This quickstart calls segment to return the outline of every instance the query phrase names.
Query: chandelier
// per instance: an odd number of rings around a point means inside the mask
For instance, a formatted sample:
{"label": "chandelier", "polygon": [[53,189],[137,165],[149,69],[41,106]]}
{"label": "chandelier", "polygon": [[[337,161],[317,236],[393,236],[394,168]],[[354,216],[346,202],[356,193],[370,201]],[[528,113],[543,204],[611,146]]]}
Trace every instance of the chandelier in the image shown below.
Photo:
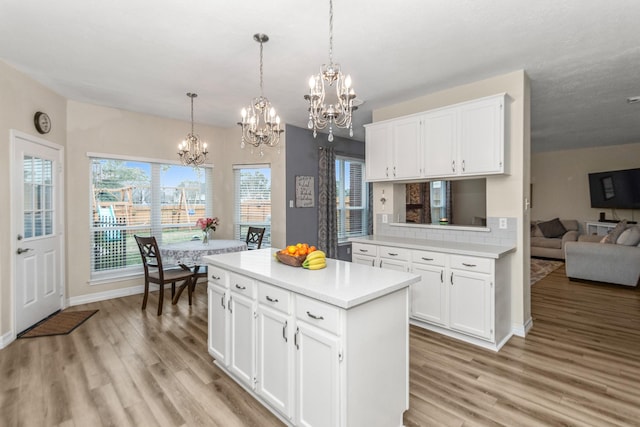
{"label": "chandelier", "polygon": [[188,93],[186,94],[191,100],[191,131],[182,142],[178,145],[178,153],[182,164],[187,165],[198,166],[204,163],[205,160],[208,153],[207,148],[207,143],[202,141],[198,135],[194,133],[193,104],[193,99],[198,95],[195,93]]}
{"label": "chandelier", "polygon": [[260,43],[260,96],[252,100],[248,108],[241,109],[242,122],[238,122],[242,129],[241,149],[247,144],[253,147],[260,147],[260,155],[263,155],[263,146],[274,147],[279,144],[281,133],[285,131],[280,128],[280,119],[270,102],[263,94],[263,43],[267,42],[269,38],[266,34],[258,33],[253,36],[254,40]]}
{"label": "chandelier", "polygon": [[[329,126],[329,132],[328,141],[333,142],[333,125],[342,128],[349,128],[349,135],[353,138],[352,112],[358,108],[352,104],[356,95],[351,85],[351,76],[342,74],[339,64],[333,62],[332,52],[333,48],[333,4],[330,0],[329,27],[329,65],[323,64],[319,74],[312,76],[309,80],[309,94],[303,97],[309,102],[309,117],[308,128],[313,130],[313,135],[315,139],[318,130]],[[325,84],[331,87],[335,84],[335,97],[331,95],[331,103],[325,104]]]}

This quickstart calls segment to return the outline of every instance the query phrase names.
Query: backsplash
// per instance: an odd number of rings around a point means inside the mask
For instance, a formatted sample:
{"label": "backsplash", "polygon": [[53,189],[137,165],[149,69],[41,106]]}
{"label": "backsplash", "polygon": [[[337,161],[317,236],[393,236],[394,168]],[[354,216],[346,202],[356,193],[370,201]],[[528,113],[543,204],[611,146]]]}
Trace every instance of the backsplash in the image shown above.
{"label": "backsplash", "polygon": [[[400,226],[382,222],[382,214],[376,214],[375,216],[377,235],[430,240],[466,242],[472,243],[498,245],[515,246],[517,242],[517,218],[507,218],[507,229],[499,229],[499,217],[487,217],[487,226],[477,230],[470,230],[469,227],[459,230],[453,228],[441,227]],[[487,227],[490,231],[486,231]]]}

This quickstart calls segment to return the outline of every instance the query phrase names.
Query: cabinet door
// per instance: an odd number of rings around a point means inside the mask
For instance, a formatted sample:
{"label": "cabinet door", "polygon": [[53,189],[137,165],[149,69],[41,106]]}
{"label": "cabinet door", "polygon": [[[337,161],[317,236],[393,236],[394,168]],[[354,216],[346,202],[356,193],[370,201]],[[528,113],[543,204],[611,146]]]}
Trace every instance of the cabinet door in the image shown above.
{"label": "cabinet door", "polygon": [[423,162],[424,168],[423,175],[426,177],[443,177],[456,175],[460,169],[457,163],[457,110],[453,108],[451,109],[445,109],[426,114],[423,118],[424,124]]}
{"label": "cabinet door", "polygon": [[450,310],[449,317],[451,329],[470,334],[487,339],[493,339],[493,287],[490,275],[469,272],[458,270],[453,270],[450,274]]}
{"label": "cabinet door", "polygon": [[390,174],[393,179],[404,179],[420,177],[422,168],[421,155],[422,136],[421,117],[408,117],[410,118],[397,120],[393,122],[393,142],[392,146],[394,163]]}
{"label": "cabinet door", "polygon": [[258,310],[258,325],[257,378],[256,389],[257,393],[288,419],[292,419],[292,397],[293,359],[291,337],[292,322],[289,316],[265,306],[259,303]]}
{"label": "cabinet door", "polygon": [[390,123],[383,123],[378,125],[370,125],[365,128],[366,135],[365,144],[366,181],[378,181],[391,179],[392,175],[391,154],[392,128]]}
{"label": "cabinet door", "polygon": [[460,107],[460,173],[464,175],[472,175],[498,173],[504,173],[504,104],[504,95],[466,104]]}
{"label": "cabinet door", "polygon": [[210,355],[223,365],[227,365],[227,349],[228,345],[227,340],[227,312],[226,289],[220,286],[209,284],[208,287],[208,350]]}
{"label": "cabinet door", "polygon": [[370,266],[374,266],[375,261],[375,257],[360,255],[356,254],[352,254],[352,262],[358,264]]}
{"label": "cabinet door", "polygon": [[447,309],[448,305],[447,296],[448,287],[444,279],[444,267],[414,264],[412,268],[412,272],[421,276],[421,281],[410,285],[411,295],[411,316],[426,321],[446,327],[447,319]]}
{"label": "cabinet door", "polygon": [[339,426],[339,419],[340,384],[339,379],[339,337],[302,322],[298,322],[294,339],[296,350],[297,419],[300,426]]}
{"label": "cabinet door", "polygon": [[228,306],[230,313],[230,353],[229,368],[237,377],[246,383],[250,388],[254,389],[255,343],[255,326],[254,309],[255,301],[245,296],[231,291]]}

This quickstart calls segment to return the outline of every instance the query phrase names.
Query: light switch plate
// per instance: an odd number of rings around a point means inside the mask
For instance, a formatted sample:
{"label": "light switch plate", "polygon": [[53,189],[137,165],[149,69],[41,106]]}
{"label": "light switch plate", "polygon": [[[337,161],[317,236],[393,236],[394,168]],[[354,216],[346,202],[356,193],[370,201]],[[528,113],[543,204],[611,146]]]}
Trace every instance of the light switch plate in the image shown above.
{"label": "light switch plate", "polygon": [[499,228],[502,229],[507,229],[507,218],[499,218]]}
{"label": "light switch plate", "polygon": [[382,222],[386,224],[387,222],[388,224],[388,216],[387,214],[383,214],[382,217]]}

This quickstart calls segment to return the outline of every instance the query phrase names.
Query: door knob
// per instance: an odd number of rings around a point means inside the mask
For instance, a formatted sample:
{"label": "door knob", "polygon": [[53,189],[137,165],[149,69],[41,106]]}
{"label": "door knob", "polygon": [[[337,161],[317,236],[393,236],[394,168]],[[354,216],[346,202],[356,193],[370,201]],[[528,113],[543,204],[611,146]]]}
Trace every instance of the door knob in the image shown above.
{"label": "door knob", "polygon": [[21,254],[29,251],[33,249],[30,248],[26,248],[24,249],[22,248],[18,248],[17,250],[17,254]]}

